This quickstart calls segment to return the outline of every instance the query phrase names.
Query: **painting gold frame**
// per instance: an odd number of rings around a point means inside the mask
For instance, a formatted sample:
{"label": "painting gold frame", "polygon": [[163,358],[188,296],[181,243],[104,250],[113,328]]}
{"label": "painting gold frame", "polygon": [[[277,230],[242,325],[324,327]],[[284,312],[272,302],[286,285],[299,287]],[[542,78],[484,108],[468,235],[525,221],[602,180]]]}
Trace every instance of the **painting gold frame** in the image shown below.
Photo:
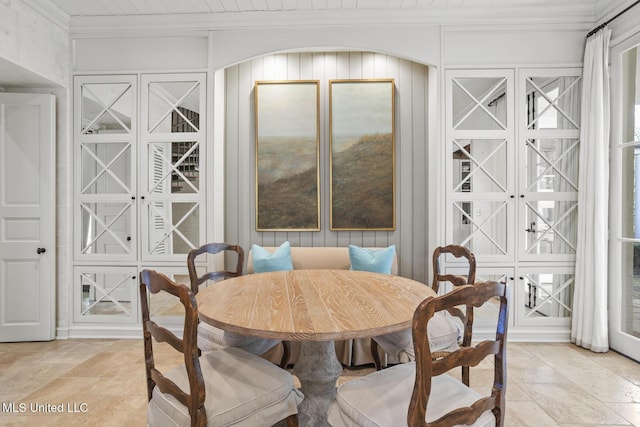
{"label": "painting gold frame", "polygon": [[395,85],[393,79],[368,79],[366,80],[329,80],[330,138],[330,230],[396,230],[395,193]]}
{"label": "painting gold frame", "polygon": [[255,191],[256,231],[320,231],[319,135],[320,136],[319,80],[276,80],[274,81],[256,81],[254,89],[255,129],[255,168],[256,184]]}

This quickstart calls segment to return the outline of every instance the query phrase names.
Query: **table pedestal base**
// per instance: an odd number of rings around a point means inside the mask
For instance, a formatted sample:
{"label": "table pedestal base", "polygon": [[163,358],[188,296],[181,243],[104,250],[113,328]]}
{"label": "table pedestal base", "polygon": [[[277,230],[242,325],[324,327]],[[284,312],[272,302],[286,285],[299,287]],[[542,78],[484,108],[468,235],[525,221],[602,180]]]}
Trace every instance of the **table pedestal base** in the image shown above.
{"label": "table pedestal base", "polygon": [[301,390],[305,396],[304,401],[298,406],[300,427],[312,427],[329,426],[327,419],[327,412],[330,404],[336,399],[336,382],[342,372],[343,368],[336,355],[333,341],[301,341],[301,355],[293,370],[301,384]]}

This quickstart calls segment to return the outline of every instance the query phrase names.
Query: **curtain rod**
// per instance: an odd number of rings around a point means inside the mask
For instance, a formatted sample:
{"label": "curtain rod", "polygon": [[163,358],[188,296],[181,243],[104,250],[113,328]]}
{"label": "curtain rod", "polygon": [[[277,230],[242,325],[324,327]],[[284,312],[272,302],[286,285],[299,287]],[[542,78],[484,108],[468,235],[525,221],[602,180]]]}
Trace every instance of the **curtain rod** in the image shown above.
{"label": "curtain rod", "polygon": [[640,4],[640,0],[636,0],[635,2],[631,4],[623,10],[611,18],[595,28],[589,32],[586,36],[586,38],[588,38],[622,15],[632,8],[633,7],[639,4]]}

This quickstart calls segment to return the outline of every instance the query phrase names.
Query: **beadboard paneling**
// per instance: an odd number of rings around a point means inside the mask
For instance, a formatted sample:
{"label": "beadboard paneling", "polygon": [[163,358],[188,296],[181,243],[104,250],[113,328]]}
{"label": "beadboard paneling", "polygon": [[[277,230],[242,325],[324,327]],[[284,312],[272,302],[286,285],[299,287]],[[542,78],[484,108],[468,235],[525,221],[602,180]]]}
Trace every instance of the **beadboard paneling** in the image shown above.
{"label": "beadboard paneling", "polygon": [[[429,258],[427,254],[427,145],[428,67],[393,56],[366,52],[324,52],[320,53],[284,53],[261,57],[226,68],[225,215],[225,239],[229,242],[241,244],[247,252],[253,243],[266,246],[276,246],[288,239],[293,246],[346,246],[350,244],[381,247],[395,244],[398,250],[400,275],[422,281],[426,281]],[[395,134],[396,154],[396,231],[329,231],[330,200],[329,187],[329,79],[367,79],[371,78],[393,78],[396,86]],[[320,80],[320,198],[321,230],[316,232],[257,232],[255,213],[255,136],[253,89],[256,80]]]}

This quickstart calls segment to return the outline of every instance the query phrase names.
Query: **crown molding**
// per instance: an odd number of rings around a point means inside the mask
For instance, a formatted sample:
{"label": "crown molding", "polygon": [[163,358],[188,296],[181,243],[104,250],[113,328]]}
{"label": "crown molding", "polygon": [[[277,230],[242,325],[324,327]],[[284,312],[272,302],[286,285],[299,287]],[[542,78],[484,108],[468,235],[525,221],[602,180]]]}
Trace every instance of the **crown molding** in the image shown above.
{"label": "crown molding", "polygon": [[492,7],[429,9],[362,10],[358,9],[296,11],[266,11],[196,14],[146,15],[71,17],[69,27],[70,34],[76,37],[125,36],[149,34],[170,34],[187,31],[205,31],[225,29],[319,27],[389,25],[471,25],[556,24],[583,24],[594,25],[595,19],[593,6],[588,5],[564,6]]}

